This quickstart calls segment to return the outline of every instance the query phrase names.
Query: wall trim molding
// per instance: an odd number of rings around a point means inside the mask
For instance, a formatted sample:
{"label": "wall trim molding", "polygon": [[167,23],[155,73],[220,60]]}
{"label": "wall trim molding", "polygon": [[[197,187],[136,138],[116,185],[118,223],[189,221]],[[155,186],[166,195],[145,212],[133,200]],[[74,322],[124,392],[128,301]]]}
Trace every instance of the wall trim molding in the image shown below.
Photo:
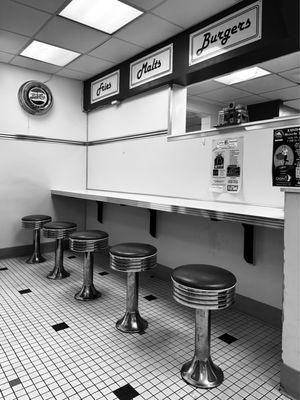
{"label": "wall trim molding", "polygon": [[56,143],[63,144],[86,146],[88,142],[82,141],[63,139],[59,139],[40,136],[30,135],[20,134],[4,133],[0,133],[0,139],[11,140],[33,141],[40,142]]}
{"label": "wall trim molding", "polygon": [[[28,256],[32,253],[32,244],[28,245],[26,245],[13,247],[9,247],[0,249],[0,259]],[[46,243],[41,243],[41,252],[43,253],[50,252],[54,251],[54,248],[55,242],[44,242]]]}
{"label": "wall trim molding", "polygon": [[298,371],[288,366],[284,363],[282,363],[281,368],[280,378],[281,386],[281,391],[285,394],[286,394],[296,400],[300,400],[300,371]]}

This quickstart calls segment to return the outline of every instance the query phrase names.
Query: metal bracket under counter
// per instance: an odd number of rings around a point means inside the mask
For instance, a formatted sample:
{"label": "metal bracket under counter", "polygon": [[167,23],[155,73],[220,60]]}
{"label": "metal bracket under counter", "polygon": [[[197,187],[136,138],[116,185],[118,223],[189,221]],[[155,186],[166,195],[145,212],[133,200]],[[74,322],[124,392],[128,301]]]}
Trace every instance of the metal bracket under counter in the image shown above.
{"label": "metal bracket under counter", "polygon": [[103,221],[103,202],[143,208],[148,209],[150,213],[149,226],[149,231],[152,237],[156,237],[156,227],[157,211],[163,211],[203,217],[216,221],[236,222],[241,223],[244,229],[244,257],[247,263],[254,264],[254,226],[282,229],[284,225],[284,212],[282,208],[248,205],[237,203],[230,203],[214,201],[207,201],[170,197],[106,191],[94,190],[68,190],[52,189],[51,194],[56,195],[97,201],[97,219],[101,224]]}

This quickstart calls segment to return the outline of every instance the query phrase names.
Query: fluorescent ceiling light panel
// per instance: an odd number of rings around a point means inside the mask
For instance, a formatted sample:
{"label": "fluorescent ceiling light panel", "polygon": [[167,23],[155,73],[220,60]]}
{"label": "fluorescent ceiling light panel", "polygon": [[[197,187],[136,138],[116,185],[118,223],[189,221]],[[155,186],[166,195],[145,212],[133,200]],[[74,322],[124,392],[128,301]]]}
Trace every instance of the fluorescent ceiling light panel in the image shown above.
{"label": "fluorescent ceiling light panel", "polygon": [[214,79],[216,81],[224,84],[231,85],[241,82],[264,76],[270,74],[270,72],[263,69],[259,67],[250,67],[252,68],[243,69]]}
{"label": "fluorescent ceiling light panel", "polygon": [[48,63],[60,66],[64,66],[82,54],[75,52],[58,47],[48,44],[34,40],[34,41],[22,51],[20,55]]}
{"label": "fluorescent ceiling light panel", "polygon": [[110,34],[111,34],[139,16],[143,13],[135,8],[116,0],[72,0],[59,14],[59,15]]}

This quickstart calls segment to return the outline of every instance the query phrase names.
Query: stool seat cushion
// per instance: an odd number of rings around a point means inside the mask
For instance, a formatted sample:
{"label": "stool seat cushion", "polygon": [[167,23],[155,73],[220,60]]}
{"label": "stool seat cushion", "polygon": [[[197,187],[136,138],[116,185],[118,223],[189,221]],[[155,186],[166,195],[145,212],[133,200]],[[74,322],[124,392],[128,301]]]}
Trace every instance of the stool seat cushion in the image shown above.
{"label": "stool seat cushion", "polygon": [[172,274],[172,278],[178,283],[183,285],[187,287],[204,290],[222,290],[228,289],[236,285],[236,279],[234,275],[230,272],[222,268],[210,265],[196,264],[191,264],[189,265],[183,265],[178,267],[174,270]]}
{"label": "stool seat cushion", "polygon": [[157,253],[157,249],[153,246],[148,244],[138,243],[123,243],[111,247],[110,250],[111,255],[119,257],[137,258],[141,258],[155,255]]}
{"label": "stool seat cushion", "polygon": [[44,229],[58,230],[65,229],[69,229],[76,228],[77,225],[75,223],[62,221],[56,221],[54,222],[50,222],[44,225]]}
{"label": "stool seat cushion", "polygon": [[99,240],[108,238],[109,235],[105,232],[97,230],[90,230],[88,231],[81,231],[72,233],[69,237],[70,239],[83,240],[81,241],[95,240]]}
{"label": "stool seat cushion", "polygon": [[51,216],[45,215],[27,215],[22,218],[22,221],[41,221],[50,220],[52,219]]}

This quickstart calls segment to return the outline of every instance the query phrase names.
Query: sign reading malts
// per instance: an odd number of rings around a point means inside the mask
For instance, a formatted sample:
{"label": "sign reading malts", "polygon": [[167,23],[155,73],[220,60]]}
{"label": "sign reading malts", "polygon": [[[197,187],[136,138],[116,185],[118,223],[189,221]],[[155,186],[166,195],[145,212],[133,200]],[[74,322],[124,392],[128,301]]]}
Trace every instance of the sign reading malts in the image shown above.
{"label": "sign reading malts", "polygon": [[41,115],[47,113],[51,108],[53,104],[53,99],[52,94],[49,88],[43,83],[35,81],[27,81],[19,88],[18,95],[18,99],[21,106],[25,111],[31,114],[37,114]]}
{"label": "sign reading malts", "polygon": [[292,127],[290,128],[278,129],[274,130],[273,143],[273,163],[272,168],[273,182],[273,186],[296,187],[300,187],[300,127]]}
{"label": "sign reading malts", "polygon": [[189,62],[189,66],[217,56],[221,54],[261,39],[262,4],[260,0],[244,8],[190,35]]}
{"label": "sign reading malts", "polygon": [[99,101],[112,96],[119,94],[120,71],[118,70],[97,80],[91,83],[91,102],[92,104]]}
{"label": "sign reading malts", "polygon": [[171,44],[138,60],[130,64],[130,89],[136,87],[154,80],[166,75],[173,73],[173,44]]}

